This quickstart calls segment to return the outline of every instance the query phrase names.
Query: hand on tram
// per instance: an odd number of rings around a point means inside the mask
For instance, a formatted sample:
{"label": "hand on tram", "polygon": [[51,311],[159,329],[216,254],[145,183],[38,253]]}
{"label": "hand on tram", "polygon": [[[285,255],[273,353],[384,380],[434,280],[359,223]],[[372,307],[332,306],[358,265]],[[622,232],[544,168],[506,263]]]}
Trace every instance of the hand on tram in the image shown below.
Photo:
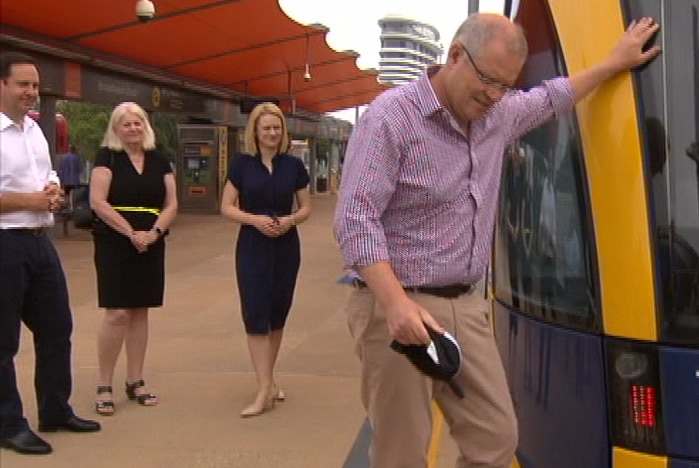
{"label": "hand on tram", "polygon": [[402,299],[386,307],[386,319],[389,333],[392,338],[402,344],[429,344],[431,339],[425,327],[425,324],[436,331],[441,333],[445,330],[439,325],[427,310],[411,299],[407,295]]}
{"label": "hand on tram", "polygon": [[655,57],[661,52],[661,48],[657,45],[653,45],[644,51],[644,47],[656,32],[659,30],[660,26],[653,18],[645,17],[637,21],[632,21],[612,52],[610,58],[614,64],[618,66],[620,71],[630,69],[643,64]]}

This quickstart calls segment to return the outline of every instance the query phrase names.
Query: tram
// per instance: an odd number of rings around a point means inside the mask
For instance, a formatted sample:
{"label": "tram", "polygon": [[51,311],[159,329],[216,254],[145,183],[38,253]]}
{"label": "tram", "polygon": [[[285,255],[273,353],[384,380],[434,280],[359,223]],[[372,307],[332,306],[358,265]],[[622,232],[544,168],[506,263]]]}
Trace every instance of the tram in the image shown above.
{"label": "tram", "polygon": [[525,89],[555,76],[572,74],[606,57],[630,21],[649,15],[662,25],[654,40],[664,52],[646,66],[613,79],[579,104],[571,115],[557,119],[523,136],[508,149],[499,204],[492,266],[493,326],[519,420],[520,440],[515,465],[525,468],[699,468],[699,0],[519,0],[508,5],[510,16],[525,28],[531,51],[518,85]]}

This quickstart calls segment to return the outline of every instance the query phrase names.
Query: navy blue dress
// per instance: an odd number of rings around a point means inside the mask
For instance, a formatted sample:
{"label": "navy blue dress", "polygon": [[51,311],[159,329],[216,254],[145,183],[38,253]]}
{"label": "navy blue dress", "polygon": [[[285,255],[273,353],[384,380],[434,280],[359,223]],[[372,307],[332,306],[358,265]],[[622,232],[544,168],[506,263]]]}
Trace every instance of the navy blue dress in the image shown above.
{"label": "navy blue dress", "polygon": [[[300,244],[297,230],[294,226],[284,235],[274,238],[268,237],[249,224],[240,227],[236,248],[236,272],[244,324],[247,334],[266,334],[284,327],[292,302],[300,261]],[[259,157],[241,153],[234,158],[229,168],[228,179],[239,193],[239,206],[244,212],[282,217],[291,215],[296,192],[308,185],[310,178],[301,159],[287,154],[281,154],[273,158],[271,174]]]}

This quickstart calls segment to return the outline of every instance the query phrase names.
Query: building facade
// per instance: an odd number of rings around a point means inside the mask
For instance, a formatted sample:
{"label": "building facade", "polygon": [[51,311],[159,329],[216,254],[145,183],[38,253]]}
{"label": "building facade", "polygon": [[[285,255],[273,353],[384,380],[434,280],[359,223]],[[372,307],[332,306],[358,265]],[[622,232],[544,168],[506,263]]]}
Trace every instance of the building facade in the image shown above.
{"label": "building facade", "polygon": [[378,21],[381,30],[380,39],[381,43],[379,69],[379,82],[397,85],[401,85],[417,79],[427,67],[436,63],[441,59],[443,48],[439,41],[440,37],[438,30],[433,26],[398,15],[388,15]]}

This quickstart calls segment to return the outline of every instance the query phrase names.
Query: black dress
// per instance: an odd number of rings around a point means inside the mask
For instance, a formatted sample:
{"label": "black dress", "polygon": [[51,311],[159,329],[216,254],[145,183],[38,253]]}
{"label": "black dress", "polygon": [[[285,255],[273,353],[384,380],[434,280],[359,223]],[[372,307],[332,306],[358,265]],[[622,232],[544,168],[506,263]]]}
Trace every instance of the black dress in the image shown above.
{"label": "black dress", "polygon": [[[248,334],[264,334],[284,328],[292,301],[300,262],[300,244],[297,230],[294,226],[284,235],[274,238],[268,237],[249,224],[240,227],[236,248],[236,272],[244,324]],[[309,175],[300,159],[286,154],[281,154],[272,159],[272,170],[271,174],[258,156],[243,154],[234,158],[229,169],[228,179],[239,192],[239,208],[249,213],[283,217],[291,214],[296,192],[309,184]]]}
{"label": "black dress", "polygon": [[[98,303],[100,308],[142,308],[159,307],[163,304],[164,282],[164,263],[165,245],[163,237],[151,245],[145,253],[139,253],[128,238],[114,230],[104,222],[98,221],[93,231],[95,268],[97,273]],[[146,151],[143,172],[139,174],[124,151],[111,151],[106,148],[101,148],[96,157],[95,166],[106,166],[112,170],[112,178],[107,201],[113,207],[133,207],[162,209],[166,195],[164,176],[173,171],[166,157],[157,151]],[[145,211],[117,211],[130,223],[134,230],[143,231],[151,230],[157,218],[156,214]]]}

